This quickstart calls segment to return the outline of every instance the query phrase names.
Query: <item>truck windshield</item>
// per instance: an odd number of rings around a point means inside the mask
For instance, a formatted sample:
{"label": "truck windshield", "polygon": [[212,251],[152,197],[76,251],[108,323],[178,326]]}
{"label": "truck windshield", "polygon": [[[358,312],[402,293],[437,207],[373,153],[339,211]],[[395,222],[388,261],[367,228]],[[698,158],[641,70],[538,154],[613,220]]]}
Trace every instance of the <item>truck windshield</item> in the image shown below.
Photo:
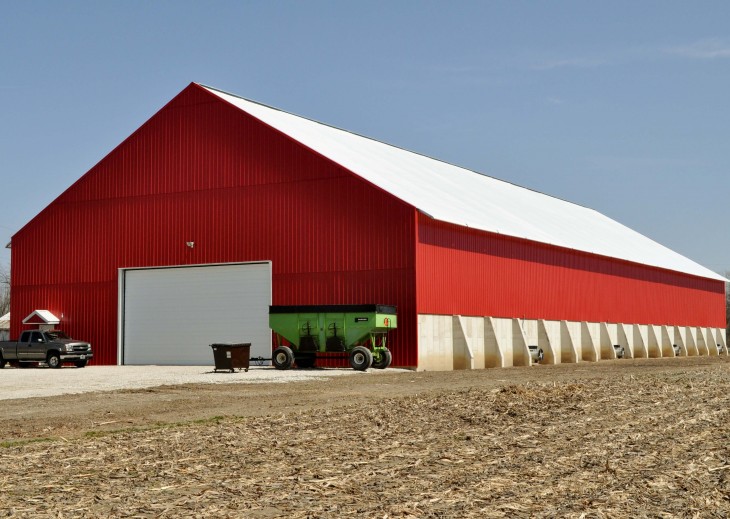
{"label": "truck windshield", "polygon": [[57,340],[69,339],[69,338],[64,332],[60,331],[50,331],[45,333],[48,339],[52,341]]}

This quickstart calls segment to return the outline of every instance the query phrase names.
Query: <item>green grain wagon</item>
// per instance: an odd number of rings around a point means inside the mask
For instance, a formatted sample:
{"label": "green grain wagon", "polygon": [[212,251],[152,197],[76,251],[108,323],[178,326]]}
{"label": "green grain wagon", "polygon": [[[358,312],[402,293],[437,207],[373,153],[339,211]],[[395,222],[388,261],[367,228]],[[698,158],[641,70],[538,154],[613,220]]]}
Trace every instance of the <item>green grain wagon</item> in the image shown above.
{"label": "green grain wagon", "polygon": [[[392,363],[392,356],[386,345],[387,332],[397,327],[397,314],[395,306],[379,305],[307,305],[305,306],[270,306],[269,315],[269,327],[275,332],[276,346],[272,358],[274,366],[279,369],[290,369],[295,362],[301,368],[311,367],[315,365],[318,354],[338,352],[346,353],[354,370],[365,370],[371,367],[385,369]],[[289,346],[282,344],[282,338],[289,342]]]}

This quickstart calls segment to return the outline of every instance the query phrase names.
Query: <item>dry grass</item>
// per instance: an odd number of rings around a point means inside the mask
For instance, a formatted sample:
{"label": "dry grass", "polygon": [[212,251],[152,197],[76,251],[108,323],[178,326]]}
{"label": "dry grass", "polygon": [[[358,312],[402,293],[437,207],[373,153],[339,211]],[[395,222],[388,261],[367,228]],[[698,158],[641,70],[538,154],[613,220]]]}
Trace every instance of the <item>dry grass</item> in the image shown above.
{"label": "dry grass", "polygon": [[325,410],[247,418],[223,417],[203,422],[112,432],[69,441],[59,439],[0,448],[0,515],[23,517],[420,517],[428,518],[465,517],[730,517],[729,363],[692,371],[538,384],[533,383],[422,394],[390,399],[373,396],[372,402]]}

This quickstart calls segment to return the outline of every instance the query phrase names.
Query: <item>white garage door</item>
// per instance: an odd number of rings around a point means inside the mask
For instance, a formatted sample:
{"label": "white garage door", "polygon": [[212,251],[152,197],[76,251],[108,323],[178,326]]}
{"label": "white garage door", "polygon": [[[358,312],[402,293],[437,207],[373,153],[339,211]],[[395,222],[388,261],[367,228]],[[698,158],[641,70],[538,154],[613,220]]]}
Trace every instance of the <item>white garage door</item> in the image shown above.
{"label": "white garage door", "polygon": [[233,264],[203,266],[122,270],[120,275],[121,313],[120,362],[124,364],[189,365],[213,365],[213,354],[209,345],[215,343],[251,343],[251,356],[271,358],[271,334],[268,324],[268,308],[271,303],[271,263]]}

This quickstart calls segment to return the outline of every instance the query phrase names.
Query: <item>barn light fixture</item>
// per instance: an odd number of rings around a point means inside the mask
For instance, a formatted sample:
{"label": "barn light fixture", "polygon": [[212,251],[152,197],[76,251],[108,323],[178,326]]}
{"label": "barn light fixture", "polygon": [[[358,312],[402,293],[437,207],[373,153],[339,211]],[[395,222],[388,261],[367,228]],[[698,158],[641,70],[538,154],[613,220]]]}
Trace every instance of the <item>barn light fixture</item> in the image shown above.
{"label": "barn light fixture", "polygon": [[190,249],[194,248],[195,244],[195,242],[193,241],[187,241],[186,243],[187,247],[192,248]]}

